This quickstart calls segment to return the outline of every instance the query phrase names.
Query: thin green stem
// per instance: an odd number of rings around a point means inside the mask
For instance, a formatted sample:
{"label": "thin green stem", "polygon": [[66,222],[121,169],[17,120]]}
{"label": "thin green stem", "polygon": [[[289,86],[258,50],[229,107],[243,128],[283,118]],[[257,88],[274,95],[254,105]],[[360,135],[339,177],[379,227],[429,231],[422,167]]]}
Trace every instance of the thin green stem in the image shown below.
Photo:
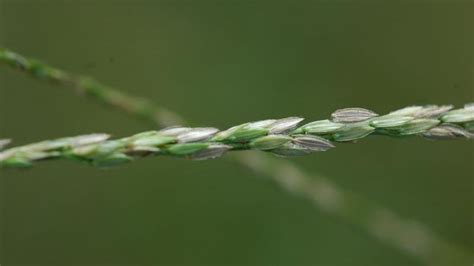
{"label": "thin green stem", "polygon": [[277,183],[283,190],[292,194],[297,197],[303,198],[325,213],[334,216],[358,229],[362,229],[378,240],[404,253],[420,259],[426,265],[470,265],[474,260],[474,256],[471,251],[462,246],[451,243],[447,241],[418,221],[404,218],[395,212],[365,197],[339,187],[326,177],[322,175],[309,174],[302,170],[290,161],[286,160],[279,160],[274,157],[252,152],[247,152],[243,154],[232,154],[232,156],[260,175],[267,177],[273,182]]}
{"label": "thin green stem", "polygon": [[38,79],[60,84],[75,89],[77,93],[89,98],[108,107],[112,107],[163,127],[180,124],[184,121],[181,117],[165,108],[156,105],[146,99],[132,96],[101,83],[92,78],[79,75],[75,75],[43,63],[37,60],[24,57],[12,51],[0,47],[0,62],[21,71],[23,71]]}

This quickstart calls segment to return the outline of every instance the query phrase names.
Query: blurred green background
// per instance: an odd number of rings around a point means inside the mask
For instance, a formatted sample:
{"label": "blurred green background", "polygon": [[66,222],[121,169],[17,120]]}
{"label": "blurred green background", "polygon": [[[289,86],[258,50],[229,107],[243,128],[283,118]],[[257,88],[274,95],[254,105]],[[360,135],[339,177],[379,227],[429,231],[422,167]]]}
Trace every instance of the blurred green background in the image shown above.
{"label": "blurred green background", "polygon": [[[474,2],[424,1],[361,2],[357,1],[170,1],[113,1],[1,0],[0,5],[0,45],[74,72],[89,75],[132,94],[143,96],[179,113],[195,124],[224,128],[247,121],[296,115],[311,119],[324,119],[337,108],[359,106],[382,113],[413,104],[463,104],[474,100]],[[106,264],[212,265],[423,265],[420,261],[386,245],[359,228],[324,213],[305,200],[290,195],[268,180],[227,160],[197,162],[168,158],[153,158],[105,171],[66,161],[43,163],[29,171],[4,171],[0,173],[0,200],[2,204],[0,261],[3,265],[24,264]],[[470,250],[474,250],[473,143],[465,141],[434,142],[415,138],[397,140],[380,137],[362,141],[355,145],[343,144],[328,152],[291,160],[309,172],[323,174],[345,189],[364,195],[408,218],[418,220],[446,239]],[[124,136],[154,127],[79,97],[68,89],[37,81],[0,66],[0,137],[12,137],[17,145],[44,139],[94,132],[107,132],[117,136]]]}

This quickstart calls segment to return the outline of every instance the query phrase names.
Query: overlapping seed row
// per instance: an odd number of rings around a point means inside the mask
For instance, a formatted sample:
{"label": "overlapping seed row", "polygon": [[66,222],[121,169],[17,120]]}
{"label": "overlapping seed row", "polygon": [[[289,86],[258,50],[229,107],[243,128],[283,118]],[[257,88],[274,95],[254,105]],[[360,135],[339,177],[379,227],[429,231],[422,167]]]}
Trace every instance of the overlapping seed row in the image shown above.
{"label": "overlapping seed row", "polygon": [[[474,104],[467,104],[463,108],[452,110],[452,106],[414,106],[401,109],[382,116],[364,108],[348,108],[338,110],[332,114],[330,119],[311,122],[299,126],[303,119],[298,117],[264,120],[242,124],[223,131],[213,128],[172,127],[157,131],[150,131],[111,141],[108,134],[95,134],[51,140],[8,149],[0,152],[0,166],[10,168],[31,166],[33,162],[47,159],[60,158],[72,159],[89,163],[98,166],[110,166],[129,162],[135,158],[153,155],[164,155],[188,158],[195,160],[203,160],[219,157],[229,150],[257,150],[269,152],[281,156],[299,156],[334,148],[333,142],[353,142],[370,135],[386,135],[394,137],[400,137],[416,135],[431,139],[474,139]],[[8,144],[9,140],[0,140],[0,151]]]}

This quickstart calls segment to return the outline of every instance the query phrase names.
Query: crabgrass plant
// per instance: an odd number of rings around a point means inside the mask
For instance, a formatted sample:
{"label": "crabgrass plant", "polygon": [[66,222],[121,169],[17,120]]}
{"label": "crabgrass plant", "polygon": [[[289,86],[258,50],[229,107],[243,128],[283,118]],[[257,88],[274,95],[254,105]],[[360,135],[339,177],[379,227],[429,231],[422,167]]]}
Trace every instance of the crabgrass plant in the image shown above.
{"label": "crabgrass plant", "polygon": [[[30,166],[32,162],[48,158],[70,158],[98,165],[112,165],[129,161],[133,158],[151,155],[167,155],[198,159],[215,158],[230,150],[254,149],[283,156],[304,155],[333,148],[333,142],[352,142],[370,135],[386,135],[394,137],[420,136],[432,139],[473,139],[473,106],[468,104],[461,109],[451,110],[451,106],[417,106],[404,108],[381,117],[370,110],[355,108],[337,110],[330,119],[303,124],[301,118],[289,118],[248,123],[222,131],[211,128],[195,128],[177,127],[156,131],[145,132],[118,140],[109,140],[108,134],[95,134],[42,142],[1,151],[11,140],[0,140],[0,155],[3,166],[12,167]],[[472,252],[461,246],[449,242],[417,221],[404,218],[389,209],[359,195],[342,189],[325,176],[307,173],[288,160],[279,160],[262,152],[236,153],[228,157],[260,175],[265,176],[289,193],[304,198],[326,213],[363,230],[383,243],[414,257],[429,265],[470,265],[474,260]],[[144,99],[128,95],[88,77],[75,75],[0,47],[0,63],[25,72],[40,80],[44,80],[73,88],[81,94],[95,101],[163,127],[168,127],[175,124],[183,124],[184,119],[175,113]]]}
{"label": "crabgrass plant", "polygon": [[0,167],[30,167],[34,161],[57,158],[64,158],[82,161],[98,166],[110,166],[130,162],[135,158],[153,155],[166,155],[201,160],[219,157],[228,151],[243,150],[257,150],[269,152],[281,156],[299,156],[334,148],[333,142],[352,142],[373,134],[400,137],[418,135],[432,139],[474,139],[474,104],[468,104],[463,108],[452,110],[453,106],[414,106],[405,108],[380,116],[372,111],[361,108],[348,108],[335,111],[329,120],[315,121],[298,126],[304,119],[297,117],[291,117],[280,119],[271,119],[241,124],[223,131],[209,127],[204,128],[172,127],[157,131],[142,132],[132,136],[109,141],[109,134],[95,134],[49,140],[9,149],[0,153]]}

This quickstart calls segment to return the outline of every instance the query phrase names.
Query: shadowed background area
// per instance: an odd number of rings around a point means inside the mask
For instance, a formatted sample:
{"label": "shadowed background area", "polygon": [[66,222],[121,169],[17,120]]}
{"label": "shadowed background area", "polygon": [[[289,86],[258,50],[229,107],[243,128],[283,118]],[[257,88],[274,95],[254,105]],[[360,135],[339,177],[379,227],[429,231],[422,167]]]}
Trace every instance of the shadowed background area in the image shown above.
{"label": "shadowed background area", "polygon": [[[324,119],[337,108],[359,106],[383,113],[412,104],[462,104],[474,101],[474,66],[473,3],[421,2],[394,1],[389,3],[302,1],[119,1],[2,0],[0,4],[0,45],[73,72],[89,75],[131,94],[145,97],[181,114],[195,125],[223,128],[248,121],[297,115],[311,120]],[[231,265],[423,265],[419,261],[366,234],[364,230],[318,210],[309,202],[290,195],[268,180],[227,160],[197,162],[161,157],[143,160],[111,170],[100,170],[68,161],[43,163],[28,171],[1,171],[0,176],[1,229],[0,260],[2,264],[95,264]],[[365,196],[407,218],[418,220],[446,239],[470,250],[474,250],[473,143],[465,141],[434,142],[416,138],[394,140],[384,137],[372,137],[355,144],[338,144],[336,149],[302,158],[282,159],[294,162],[307,172],[324,175],[345,189]],[[68,89],[36,81],[0,65],[0,138],[10,137],[20,144],[51,138],[95,132],[107,132],[119,137],[149,129],[153,126],[85,100]]]}

